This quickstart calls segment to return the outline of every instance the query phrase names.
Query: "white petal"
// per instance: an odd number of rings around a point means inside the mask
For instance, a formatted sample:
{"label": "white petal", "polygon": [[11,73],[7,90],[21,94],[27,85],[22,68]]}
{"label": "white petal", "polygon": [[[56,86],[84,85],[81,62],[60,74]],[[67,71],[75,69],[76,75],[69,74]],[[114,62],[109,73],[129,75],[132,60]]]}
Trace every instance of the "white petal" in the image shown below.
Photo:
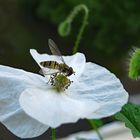
{"label": "white petal", "polygon": [[31,138],[36,137],[42,134],[48,130],[49,126],[43,124],[32,118],[26,114],[25,113],[22,109],[20,109],[14,112],[11,112],[3,117],[5,117],[6,118],[2,120],[2,122],[12,133],[21,138]]}
{"label": "white petal", "polygon": [[[83,71],[85,66],[85,60],[86,62],[84,54],[80,53],[77,53],[71,56],[63,56],[63,58],[65,62],[68,66],[72,67],[75,72],[76,72],[75,75],[73,75],[69,78],[72,79],[79,77]],[[43,68],[40,64],[41,61],[57,61],[58,63],[62,63],[62,62],[59,58],[58,56],[45,54],[39,54],[36,50],[32,49],[30,49],[30,52],[32,56],[37,63],[40,67],[41,68]]]}
{"label": "white petal", "polygon": [[40,62],[45,61],[54,61],[61,62],[59,58],[58,60],[58,57],[54,55],[45,54],[41,54],[39,53],[34,49],[30,49],[30,53],[33,58],[42,69],[42,65],[41,67]]}
{"label": "white petal", "polygon": [[45,89],[33,88],[35,89],[28,89],[22,93],[19,100],[20,104],[27,114],[36,119],[42,123],[46,124],[54,128],[64,123],[76,122],[77,120],[81,118],[85,118],[86,115],[91,113],[92,110],[93,112],[98,109],[98,105],[96,102],[92,101],[80,100],[74,99],[76,98],[69,93],[56,93],[51,89],[45,90]]}
{"label": "white petal", "polygon": [[42,77],[38,75],[23,71],[23,70],[16,69],[0,65],[0,121],[13,133],[19,137],[24,138],[35,137],[42,134],[43,133],[48,129],[48,126],[46,126],[28,116],[25,113],[21,108],[19,104],[19,97],[22,92],[28,87],[37,86],[41,85],[41,83],[44,83]]}
{"label": "white petal", "polygon": [[64,61],[65,59],[66,64],[68,64],[68,66],[72,67],[75,73],[75,75],[71,75],[69,78],[74,81],[76,79],[82,75],[80,74],[82,74],[85,67],[86,62],[85,55],[81,53],[77,53],[71,56],[64,56]]}
{"label": "white petal", "polygon": [[80,77],[76,83],[72,83],[74,84],[70,87],[71,93],[78,95],[77,96],[77,98],[87,98],[90,100],[92,100],[99,103],[100,108],[97,110],[90,113],[92,114],[88,115],[87,114],[87,118],[94,118],[94,119],[106,117],[114,114],[119,111],[120,111],[122,106],[127,103],[128,99],[128,94],[123,87],[120,81],[115,75],[110,72],[105,68],[96,64],[92,63],[87,63],[84,70],[83,74]]}

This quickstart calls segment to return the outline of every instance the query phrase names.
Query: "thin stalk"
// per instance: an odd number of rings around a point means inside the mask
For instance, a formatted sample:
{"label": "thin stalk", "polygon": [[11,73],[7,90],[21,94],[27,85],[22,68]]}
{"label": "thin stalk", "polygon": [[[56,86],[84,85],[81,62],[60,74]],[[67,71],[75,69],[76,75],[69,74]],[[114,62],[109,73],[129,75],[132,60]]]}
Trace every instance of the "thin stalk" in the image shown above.
{"label": "thin stalk", "polygon": [[56,140],[56,130],[52,128],[52,140]]}
{"label": "thin stalk", "polygon": [[82,25],[81,25],[78,33],[76,37],[76,40],[74,44],[73,50],[73,54],[77,52],[79,45],[80,42],[84,31],[86,26],[88,22],[89,11],[87,6],[85,4],[81,4],[77,6],[76,6],[63,22],[61,22],[59,26],[58,31],[61,36],[67,36],[70,32],[72,23],[77,15],[82,11],[84,12],[82,23]]}
{"label": "thin stalk", "polygon": [[77,51],[82,37],[82,35],[87,24],[88,16],[88,12],[89,14],[88,9],[85,5],[82,4],[80,5],[74,9],[73,13],[80,13],[78,12],[83,10],[85,12],[81,27],[80,28],[80,29],[77,36],[73,49],[73,53],[74,55]]}
{"label": "thin stalk", "polygon": [[94,130],[95,130],[100,140],[103,140],[103,138],[98,129],[96,125],[93,120],[88,120],[89,123],[93,129]]}

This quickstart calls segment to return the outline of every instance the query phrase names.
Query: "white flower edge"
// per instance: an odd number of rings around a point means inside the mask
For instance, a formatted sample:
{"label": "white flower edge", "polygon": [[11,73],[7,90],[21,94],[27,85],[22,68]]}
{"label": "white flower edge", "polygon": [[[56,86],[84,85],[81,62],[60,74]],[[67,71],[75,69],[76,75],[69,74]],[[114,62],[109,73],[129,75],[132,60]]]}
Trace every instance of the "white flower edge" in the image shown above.
{"label": "white flower edge", "polygon": [[128,100],[128,94],[124,89],[119,79],[105,68],[96,64],[92,63],[86,63],[84,70],[80,77],[75,81],[74,82],[66,92],[60,94],[55,92],[54,90],[48,88],[46,91],[43,89],[33,88],[35,89],[28,89],[21,94],[19,101],[21,106],[26,113],[35,119],[36,119],[42,123],[54,128],[59,126],[64,123],[75,122],[79,119],[82,118],[86,118],[95,119],[110,116],[121,110],[121,108]]}
{"label": "white flower edge", "polygon": [[0,65],[0,122],[8,128],[12,133],[21,138],[29,138],[36,137],[44,133],[48,128],[48,126],[41,123],[27,115],[22,109],[19,104],[19,97],[22,92],[28,87],[37,86],[39,82],[43,81],[42,77],[38,75],[21,70],[9,67]]}
{"label": "white flower edge", "polygon": [[53,128],[55,128],[65,123],[70,123],[75,122],[81,118],[85,118],[86,115],[91,113],[91,111],[94,111],[99,108],[97,103],[93,101],[94,102],[87,102],[89,101],[84,102],[76,99],[72,96],[66,93],[57,93],[51,89],[47,89],[47,92],[46,90],[34,88],[35,89],[28,89],[21,94],[19,101],[21,106],[26,113],[35,119],[36,119],[42,123],[48,125]]}
{"label": "white flower edge", "polygon": [[[89,115],[87,118],[92,119],[97,119],[107,117],[112,115],[121,110],[122,106],[126,104],[128,102],[128,98],[129,96],[127,92],[124,88],[120,80],[112,73],[104,67],[98,65],[94,63],[89,62],[85,64],[85,69],[79,80],[78,84],[72,85],[75,86],[75,90],[77,97],[82,95],[83,98],[87,98],[94,101],[99,103],[100,105],[99,109]],[[82,80],[83,82],[85,84],[82,84]],[[86,87],[83,89],[81,88]]]}

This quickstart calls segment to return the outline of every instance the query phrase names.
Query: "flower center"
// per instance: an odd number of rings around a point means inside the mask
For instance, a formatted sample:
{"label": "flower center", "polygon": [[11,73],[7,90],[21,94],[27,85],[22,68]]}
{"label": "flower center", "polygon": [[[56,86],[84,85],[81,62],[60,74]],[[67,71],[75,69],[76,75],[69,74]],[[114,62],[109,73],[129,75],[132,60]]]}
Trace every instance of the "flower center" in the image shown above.
{"label": "flower center", "polygon": [[50,82],[53,87],[54,85],[54,89],[58,91],[57,92],[65,91],[67,88],[68,90],[68,88],[73,81],[69,81],[71,80],[67,78],[68,77],[63,74],[59,74],[61,73],[54,75],[51,77],[50,78]]}

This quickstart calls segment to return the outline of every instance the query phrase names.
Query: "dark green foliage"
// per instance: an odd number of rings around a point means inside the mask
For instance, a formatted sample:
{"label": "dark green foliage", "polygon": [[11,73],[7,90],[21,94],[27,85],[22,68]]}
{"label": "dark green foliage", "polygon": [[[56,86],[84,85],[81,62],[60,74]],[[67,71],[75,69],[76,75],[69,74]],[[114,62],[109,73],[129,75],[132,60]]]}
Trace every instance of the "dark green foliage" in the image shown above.
{"label": "dark green foliage", "polygon": [[115,115],[115,118],[125,123],[125,126],[131,129],[131,131],[134,137],[140,137],[140,106],[129,103],[125,105],[120,112]]}
{"label": "dark green foliage", "polygon": [[136,49],[132,55],[131,60],[130,58],[129,69],[129,77],[133,79],[137,79],[140,75],[140,49]]}
{"label": "dark green foliage", "polygon": [[[122,1],[120,0],[115,1],[107,0],[108,1],[96,0],[92,1],[90,0],[84,1],[86,0],[63,0],[59,1],[55,0],[51,1],[52,0],[40,0],[40,2],[36,10],[37,13],[36,13],[39,18],[46,19],[57,26],[66,18],[69,13],[73,8],[75,6],[82,3],[87,5],[88,6],[90,11],[89,24],[83,37],[84,39],[85,40],[81,43],[83,47],[89,47],[89,49],[97,52],[103,55],[111,55],[115,57],[119,57],[119,55],[123,55],[132,45],[139,45],[140,43],[140,38],[139,40],[140,32],[140,19],[139,17],[140,13],[140,9],[139,7],[140,1],[136,0],[137,1],[127,0]],[[76,28],[80,26],[80,18],[76,22],[73,28],[72,36],[70,41],[74,41],[75,38],[73,36],[78,32],[78,28]]]}

